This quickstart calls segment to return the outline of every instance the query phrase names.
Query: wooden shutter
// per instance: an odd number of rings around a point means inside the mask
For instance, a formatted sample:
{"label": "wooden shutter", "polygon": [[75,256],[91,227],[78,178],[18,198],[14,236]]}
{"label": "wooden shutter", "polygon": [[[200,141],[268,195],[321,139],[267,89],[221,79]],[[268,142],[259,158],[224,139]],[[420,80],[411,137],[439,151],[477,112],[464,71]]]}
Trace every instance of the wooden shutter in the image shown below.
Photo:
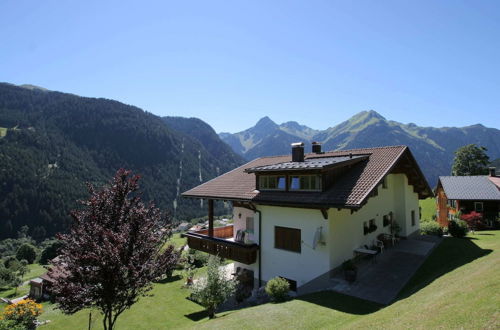
{"label": "wooden shutter", "polygon": [[286,250],[301,253],[301,230],[299,229],[275,226],[275,248],[282,249]]}

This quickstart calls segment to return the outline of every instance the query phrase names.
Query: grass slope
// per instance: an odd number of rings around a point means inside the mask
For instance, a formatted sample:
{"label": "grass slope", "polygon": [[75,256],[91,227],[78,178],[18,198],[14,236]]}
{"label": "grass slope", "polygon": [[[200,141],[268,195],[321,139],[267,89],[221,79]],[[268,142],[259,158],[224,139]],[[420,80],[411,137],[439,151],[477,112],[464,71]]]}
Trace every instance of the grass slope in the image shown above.
{"label": "grass slope", "polygon": [[[178,277],[172,282],[155,284],[152,295],[141,299],[118,319],[117,329],[211,328],[224,329],[293,328],[311,329],[316,328],[415,328],[419,329],[432,328],[500,328],[500,315],[498,307],[500,303],[500,231],[486,231],[470,235],[467,239],[446,238],[425,262],[401,293],[398,301],[386,307],[373,303],[331,292],[324,292],[308,295],[280,304],[267,304],[240,310],[220,313],[215,320],[208,320],[202,307],[186,299],[189,291],[181,288],[183,280]],[[69,316],[63,315],[50,304],[44,304],[45,311],[41,318],[53,321],[41,329],[79,329],[86,328],[88,323],[88,310]],[[101,329],[100,317],[94,312],[95,321],[93,329]]]}
{"label": "grass slope", "polygon": [[[4,290],[0,289],[0,297],[8,298],[10,299],[22,296],[29,292],[29,284],[24,282],[26,282],[43,274],[47,271],[42,265],[36,264],[29,264],[28,267],[28,271],[23,277],[23,284],[17,290],[17,294],[15,288],[10,288]],[[5,305],[0,302],[0,307],[3,307]]]}
{"label": "grass slope", "polygon": [[500,281],[500,232],[495,231],[477,233],[466,239],[446,238],[422,266],[402,292],[398,301],[383,309],[372,303],[330,292],[324,292],[310,295],[281,304],[268,304],[230,313],[226,313],[214,321],[201,324],[206,328],[243,328],[247,329],[266,328],[358,328],[418,328],[422,329],[439,327],[452,328],[498,328],[500,324]]}
{"label": "grass slope", "polygon": [[436,202],[435,198],[427,198],[427,199],[419,201],[419,205],[421,208],[422,215],[421,218],[423,220],[432,220],[432,216],[436,215]]}

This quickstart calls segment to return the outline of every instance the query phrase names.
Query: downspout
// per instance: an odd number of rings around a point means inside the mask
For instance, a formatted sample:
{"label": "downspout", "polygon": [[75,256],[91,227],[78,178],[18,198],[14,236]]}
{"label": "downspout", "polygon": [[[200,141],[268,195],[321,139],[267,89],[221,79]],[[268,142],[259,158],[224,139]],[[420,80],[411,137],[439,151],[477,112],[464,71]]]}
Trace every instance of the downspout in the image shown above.
{"label": "downspout", "polygon": [[261,228],[262,222],[262,212],[259,210],[255,210],[255,212],[259,214],[259,240],[258,259],[258,276],[259,288],[261,287],[262,281],[262,276],[261,267],[262,263],[261,259],[262,241],[262,226]]}

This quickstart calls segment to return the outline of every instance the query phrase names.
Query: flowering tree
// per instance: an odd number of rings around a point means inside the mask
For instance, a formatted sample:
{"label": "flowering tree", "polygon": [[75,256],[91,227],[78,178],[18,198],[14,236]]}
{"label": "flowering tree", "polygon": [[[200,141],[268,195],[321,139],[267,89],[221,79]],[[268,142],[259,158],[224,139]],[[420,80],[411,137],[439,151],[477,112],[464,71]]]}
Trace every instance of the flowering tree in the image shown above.
{"label": "flowering tree", "polygon": [[164,249],[164,245],[170,236],[171,231],[164,229],[168,219],[153,204],[145,205],[138,196],[138,184],[139,176],[132,176],[130,171],[120,169],[116,174],[110,185],[98,191],[89,183],[90,198],[82,203],[84,207],[71,213],[74,223],[69,234],[59,235],[64,245],[49,274],[56,280],[53,289],[58,305],[63,312],[71,314],[85,308],[91,307],[99,309],[103,315],[103,325],[106,330],[112,330],[119,315],[150,290],[152,281],[162,275],[169,266],[173,252],[171,248]]}
{"label": "flowering tree", "polygon": [[4,310],[3,314],[0,319],[9,320],[13,322],[15,326],[19,326],[28,329],[35,329],[35,321],[37,317],[41,314],[42,310],[42,305],[38,304],[34,301],[30,299],[26,299],[18,302],[14,304],[8,305]]}

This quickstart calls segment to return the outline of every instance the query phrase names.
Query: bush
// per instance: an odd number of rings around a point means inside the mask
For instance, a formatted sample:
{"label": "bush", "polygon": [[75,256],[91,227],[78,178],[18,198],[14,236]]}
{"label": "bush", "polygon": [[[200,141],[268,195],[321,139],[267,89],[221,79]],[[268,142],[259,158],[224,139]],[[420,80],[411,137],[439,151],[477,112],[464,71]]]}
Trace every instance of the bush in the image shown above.
{"label": "bush", "polygon": [[46,265],[51,260],[58,256],[59,251],[63,246],[63,245],[62,241],[56,240],[52,240],[44,242],[45,247],[42,251],[40,258],[40,264]]}
{"label": "bush", "polygon": [[16,324],[16,321],[12,320],[2,320],[0,316],[0,330],[25,330],[25,327],[21,325]]}
{"label": "bush", "polygon": [[200,268],[206,265],[209,259],[210,255],[207,253],[193,249],[189,249],[187,257],[187,261],[193,266],[197,268]]}
{"label": "bush", "polygon": [[17,251],[16,254],[16,258],[19,260],[23,260],[23,259],[27,260],[29,264],[32,264],[35,260],[37,256],[37,252],[36,248],[32,245],[28,243],[24,243],[26,244],[21,245]]}
{"label": "bush", "polygon": [[421,222],[420,226],[420,230],[421,234],[426,235],[435,235],[441,237],[443,234],[443,230],[439,224],[437,222],[433,221],[424,221],[426,222]]}
{"label": "bush", "polygon": [[468,231],[468,227],[466,222],[462,220],[454,219],[449,222],[448,227],[448,233],[454,237],[460,238],[465,237]]}
{"label": "bush", "polygon": [[232,279],[228,279],[223,269],[221,269],[221,259],[215,256],[210,256],[207,267],[207,273],[206,277],[200,279],[192,288],[192,298],[197,302],[206,308],[209,316],[209,318],[214,318],[216,308],[234,294],[237,286],[237,281]]}
{"label": "bush", "polygon": [[20,300],[17,304],[8,305],[4,310],[2,319],[7,320],[14,321],[14,324],[20,326],[24,327],[24,329],[34,329],[36,317],[40,315],[42,311],[42,305],[38,304],[34,301],[30,299]]}
{"label": "bush", "polygon": [[485,226],[484,226],[482,214],[474,211],[473,211],[468,214],[465,214],[461,215],[460,219],[466,222],[469,229],[472,230],[479,230],[484,229]]}
{"label": "bush", "polygon": [[280,302],[285,301],[288,297],[288,293],[290,289],[290,285],[288,281],[280,277],[275,277],[267,282],[265,289],[266,293],[270,296],[271,300],[275,302]]}

